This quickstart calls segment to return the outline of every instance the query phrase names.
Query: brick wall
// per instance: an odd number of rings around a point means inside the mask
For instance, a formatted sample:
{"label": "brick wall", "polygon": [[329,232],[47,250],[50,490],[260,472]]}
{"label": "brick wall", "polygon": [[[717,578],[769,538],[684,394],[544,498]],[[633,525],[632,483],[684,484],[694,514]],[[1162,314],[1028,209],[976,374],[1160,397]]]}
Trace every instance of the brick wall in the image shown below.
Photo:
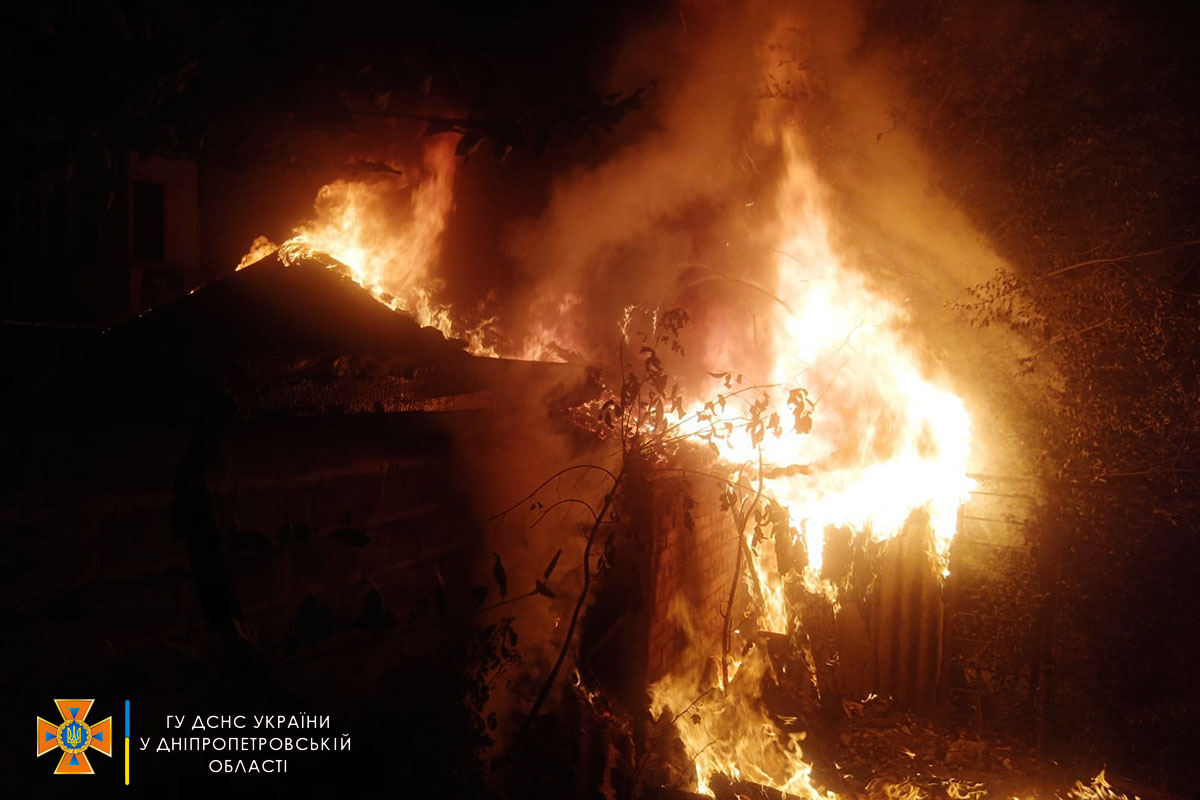
{"label": "brick wall", "polygon": [[[730,514],[720,509],[718,484],[713,479],[670,479],[654,481],[651,527],[653,537],[651,611],[648,638],[648,674],[651,682],[673,670],[689,647],[697,646],[714,658],[720,657],[723,620],[721,614],[727,601],[736,561],[737,541]],[[675,603],[684,604],[679,608],[672,608]]]}

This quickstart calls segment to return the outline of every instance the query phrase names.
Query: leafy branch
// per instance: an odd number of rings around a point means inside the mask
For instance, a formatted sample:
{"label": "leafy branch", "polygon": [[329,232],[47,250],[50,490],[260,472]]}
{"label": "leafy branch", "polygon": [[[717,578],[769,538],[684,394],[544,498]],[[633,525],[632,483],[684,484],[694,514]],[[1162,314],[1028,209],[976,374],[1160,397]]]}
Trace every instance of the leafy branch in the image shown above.
{"label": "leafy branch", "polygon": [[[690,321],[681,309],[655,314],[653,330],[630,348],[628,330],[618,349],[620,380],[606,395],[585,407],[585,418],[601,438],[619,442],[615,467],[592,463],[571,465],[558,471],[491,519],[500,519],[524,505],[537,514],[530,527],[541,524],[553,510],[569,506],[582,506],[590,521],[582,555],[582,583],[554,661],[540,685],[520,730],[528,732],[549,698],[568,659],[597,575],[609,562],[593,565],[595,545],[603,527],[617,522],[631,480],[642,480],[654,473],[698,474],[723,485],[722,509],[733,513],[738,542],[734,575],[723,611],[722,678],[727,687],[730,678],[728,665],[738,586],[745,579],[755,608],[764,609],[765,596],[754,569],[750,538],[756,545],[774,531],[788,531],[787,511],[767,497],[767,481],[771,474],[808,473],[805,466],[767,467],[762,449],[767,437],[810,432],[815,404],[806,391],[769,384],[748,384],[743,376],[729,372],[710,372],[725,388],[708,402],[688,408],[678,381],[672,380],[664,355],[685,356],[679,333]],[[702,471],[676,467],[678,454],[689,445],[704,447],[719,459],[736,436],[745,436],[758,453],[757,464],[732,465],[721,461],[716,468]],[[587,474],[594,471],[604,480],[604,494],[597,502],[573,494],[544,504],[536,498],[571,473]]]}

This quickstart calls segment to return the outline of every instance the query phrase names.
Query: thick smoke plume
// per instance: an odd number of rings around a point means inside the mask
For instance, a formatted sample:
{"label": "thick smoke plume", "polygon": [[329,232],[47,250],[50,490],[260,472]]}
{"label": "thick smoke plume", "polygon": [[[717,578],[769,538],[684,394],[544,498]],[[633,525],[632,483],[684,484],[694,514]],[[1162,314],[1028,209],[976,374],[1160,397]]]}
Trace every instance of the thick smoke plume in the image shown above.
{"label": "thick smoke plume", "polygon": [[[942,176],[926,142],[927,124],[937,105],[911,95],[888,47],[867,37],[862,11],[849,4],[760,2],[748,4],[683,4],[680,15],[629,36],[618,51],[609,80],[613,90],[656,80],[658,93],[631,138],[599,165],[577,168],[557,178],[543,213],[512,226],[505,249],[519,266],[514,296],[501,297],[501,323],[517,341],[551,341],[590,360],[612,361],[619,335],[618,328],[629,306],[685,307],[695,321],[688,363],[675,369],[693,372],[733,369],[753,375],[773,359],[765,323],[788,299],[774,296],[779,231],[799,209],[779,207],[779,184],[797,156],[814,170],[821,189],[812,201],[827,210],[829,241],[846,267],[903,312],[897,323],[932,373],[950,374],[959,393],[984,395],[971,407],[1005,408],[1008,398],[995,397],[993,376],[1012,356],[1016,343],[999,331],[971,334],[969,346],[949,346],[957,322],[943,307],[966,287],[986,279],[1004,264],[968,217],[941,191]],[[1016,456],[997,453],[991,457],[1011,462]]]}

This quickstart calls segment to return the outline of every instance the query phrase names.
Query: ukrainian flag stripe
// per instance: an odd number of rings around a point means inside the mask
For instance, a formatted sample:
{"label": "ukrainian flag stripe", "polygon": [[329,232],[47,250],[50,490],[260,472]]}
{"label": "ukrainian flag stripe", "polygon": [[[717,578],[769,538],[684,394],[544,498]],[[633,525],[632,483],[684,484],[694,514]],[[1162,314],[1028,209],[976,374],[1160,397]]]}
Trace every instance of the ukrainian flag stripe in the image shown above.
{"label": "ukrainian flag stripe", "polygon": [[125,785],[129,785],[130,781],[130,766],[129,762],[130,756],[130,700],[125,700],[125,747],[124,770],[124,781]]}

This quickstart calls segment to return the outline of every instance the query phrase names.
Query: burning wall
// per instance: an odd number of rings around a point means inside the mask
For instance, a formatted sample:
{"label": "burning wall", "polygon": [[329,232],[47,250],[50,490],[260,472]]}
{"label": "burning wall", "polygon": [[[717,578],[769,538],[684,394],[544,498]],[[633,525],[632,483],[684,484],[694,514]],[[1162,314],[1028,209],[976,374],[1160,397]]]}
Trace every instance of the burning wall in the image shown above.
{"label": "burning wall", "polygon": [[694,660],[694,653],[699,653],[703,669],[716,670],[724,628],[723,610],[736,572],[737,538],[730,519],[718,506],[719,487],[710,481],[687,482],[677,479],[658,483],[654,489],[650,528],[653,542],[652,585],[648,639],[649,662],[645,677],[650,684],[672,673],[681,664]]}

